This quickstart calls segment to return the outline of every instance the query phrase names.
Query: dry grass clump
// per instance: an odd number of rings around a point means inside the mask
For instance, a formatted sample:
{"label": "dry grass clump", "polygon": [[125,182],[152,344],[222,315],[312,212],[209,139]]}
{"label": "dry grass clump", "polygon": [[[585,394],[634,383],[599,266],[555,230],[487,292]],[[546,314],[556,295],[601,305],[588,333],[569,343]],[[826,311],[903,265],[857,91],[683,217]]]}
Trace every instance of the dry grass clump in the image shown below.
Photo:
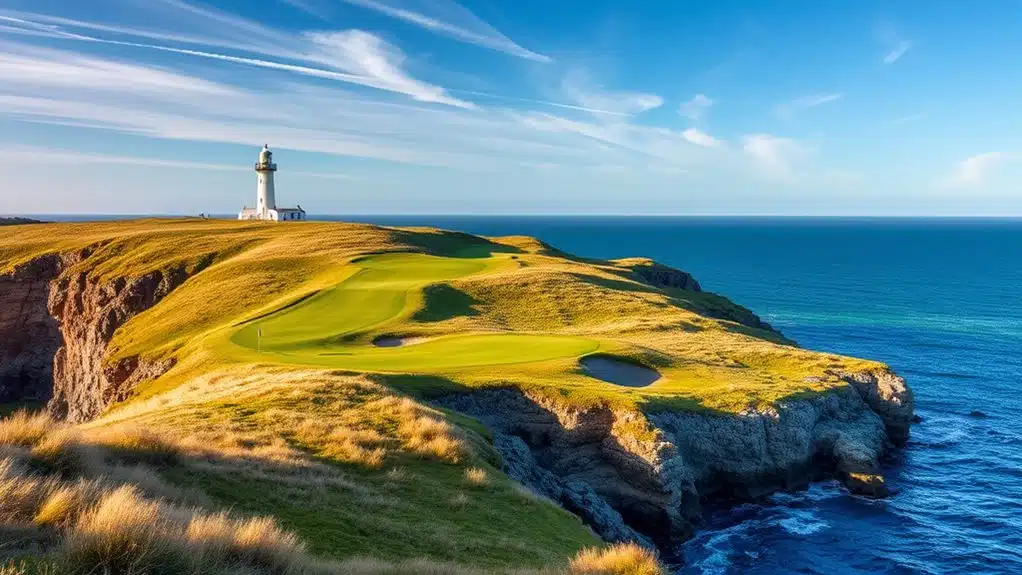
{"label": "dry grass clump", "polygon": [[49,496],[58,486],[57,480],[32,476],[24,466],[15,460],[9,458],[0,461],[0,522],[14,524],[31,522],[40,508]]}
{"label": "dry grass clump", "polygon": [[62,485],[55,485],[49,491],[35,515],[32,522],[36,525],[63,528],[70,526],[74,519],[81,516],[97,502],[108,488],[97,480],[82,480],[73,483]]}
{"label": "dry grass clump", "polygon": [[455,434],[453,427],[444,420],[429,416],[418,416],[410,420],[402,421],[397,432],[403,437],[406,448],[420,455],[434,458],[452,463],[460,463],[464,455],[464,447],[460,439]]}
{"label": "dry grass clump", "polygon": [[592,548],[583,550],[571,561],[569,569],[572,574],[585,575],[665,575],[665,571],[658,561],[654,552],[634,543],[626,543],[603,548]]}
{"label": "dry grass clump", "polygon": [[404,448],[421,456],[457,464],[465,458],[469,449],[458,431],[439,414],[426,409],[411,399],[389,396],[376,402],[374,407],[398,421],[397,433],[401,440]]}
{"label": "dry grass clump", "polygon": [[74,430],[57,426],[53,431],[41,438],[32,448],[30,453],[33,460],[46,466],[49,470],[66,475],[78,475],[90,473],[99,473],[103,465],[103,456],[94,446],[85,443],[80,435]]}
{"label": "dry grass clump", "polygon": [[172,465],[178,462],[181,451],[179,446],[165,437],[150,430],[132,426],[120,426],[116,428],[105,428],[98,430],[91,435],[90,439],[110,451],[120,460],[131,463],[145,463],[155,465]]}
{"label": "dry grass clump", "polygon": [[382,466],[387,453],[386,447],[387,439],[375,430],[341,425],[335,425],[319,420],[308,419],[299,424],[295,432],[296,439],[308,445],[320,446],[322,455],[347,463],[359,465],[374,469]]}
{"label": "dry grass clump", "polygon": [[481,468],[474,467],[465,470],[465,479],[468,484],[474,487],[484,487],[488,485],[489,479],[487,472]]}
{"label": "dry grass clump", "polygon": [[107,493],[68,530],[64,543],[57,553],[58,561],[69,575],[100,573],[165,573],[169,575],[225,571],[231,569],[252,569],[264,572],[287,574],[300,572],[305,560],[304,547],[294,535],[279,528],[272,518],[234,519],[225,513],[211,514],[145,499],[135,487],[122,486]]}
{"label": "dry grass clump", "polygon": [[45,413],[34,414],[21,410],[9,417],[0,421],[0,445],[20,446],[29,447],[38,443],[58,425]]}

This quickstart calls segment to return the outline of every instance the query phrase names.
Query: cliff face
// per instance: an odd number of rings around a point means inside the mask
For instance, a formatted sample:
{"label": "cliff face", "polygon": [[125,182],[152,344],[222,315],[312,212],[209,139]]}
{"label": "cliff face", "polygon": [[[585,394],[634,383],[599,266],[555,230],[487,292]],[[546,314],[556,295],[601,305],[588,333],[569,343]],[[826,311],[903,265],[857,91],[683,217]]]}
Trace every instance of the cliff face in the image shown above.
{"label": "cliff face", "polygon": [[509,389],[482,391],[441,400],[442,405],[472,415],[487,424],[495,434],[495,445],[503,455],[507,474],[579,515],[604,538],[611,541],[633,540],[670,549],[673,543],[689,537],[700,514],[700,502],[712,498],[731,500],[753,499],[783,489],[799,489],[820,476],[836,475],[854,492],[874,496],[886,494],[880,470],[880,459],[889,448],[905,442],[912,414],[912,396],[902,379],[887,371],[847,374],[848,387],[808,399],[791,400],[769,410],[736,414],[666,412],[649,415],[606,408],[571,409]]}
{"label": "cliff face", "polygon": [[38,259],[8,274],[0,275],[0,404],[22,400],[35,401],[46,401],[52,396],[53,359],[63,340],[59,324],[48,310],[48,303],[51,287],[51,281],[59,275],[62,264],[61,257],[52,256]]}
{"label": "cliff face", "polygon": [[104,283],[94,279],[77,264],[88,257],[88,251],[79,254],[42,256],[0,278],[0,358],[0,401],[31,399],[49,400],[48,408],[55,417],[81,423],[97,416],[109,405],[125,398],[137,382],[158,376],[171,367],[170,361],[151,363],[132,358],[110,363],[104,362],[107,347],[115,331],[132,317],[154,305],[188,278],[184,269],[152,272],[141,277]]}

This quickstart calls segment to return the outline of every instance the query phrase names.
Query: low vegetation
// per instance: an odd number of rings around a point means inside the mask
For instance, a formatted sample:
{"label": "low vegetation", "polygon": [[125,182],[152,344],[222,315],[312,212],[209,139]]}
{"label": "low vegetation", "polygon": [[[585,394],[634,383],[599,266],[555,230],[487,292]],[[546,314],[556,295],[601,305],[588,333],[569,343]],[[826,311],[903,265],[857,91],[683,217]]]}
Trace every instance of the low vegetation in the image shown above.
{"label": "low vegetation", "polygon": [[[133,396],[92,423],[68,428],[39,417],[17,412],[0,424],[0,554],[33,573],[149,573],[159,563],[163,573],[479,573],[521,568],[537,573],[660,573],[655,557],[637,546],[605,548],[577,518],[505,477],[485,428],[472,419],[428,406],[432,396],[507,385],[571,405],[604,404],[646,412],[663,409],[738,412],[845,386],[839,373],[875,365],[860,360],[802,350],[723,297],[657,283],[635,270],[638,260],[600,261],[569,257],[531,238],[486,238],[429,229],[394,229],[363,225],[312,223],[280,226],[197,219],[0,227],[0,275],[44,254],[64,254],[71,266],[66,272],[103,285],[159,273],[189,277],[159,303],[116,329],[105,360],[173,361],[174,369],[137,387]],[[595,353],[648,367],[660,375],[642,388],[592,378],[579,360]],[[637,438],[650,431],[640,422],[633,427]]]}
{"label": "low vegetation", "polygon": [[[12,557],[4,573],[128,574],[267,573],[489,573],[501,571],[473,569],[438,560],[422,559],[394,563],[378,559],[327,559],[310,553],[298,534],[281,526],[274,517],[216,510],[216,505],[202,492],[182,490],[163,481],[161,473],[173,458],[177,465],[209,470],[211,458],[228,456],[216,449],[200,452],[196,437],[175,441],[148,430],[113,431],[105,427],[78,429],[65,427],[44,416],[21,412],[0,422],[0,556]],[[611,551],[583,550],[570,566],[537,568],[534,573],[641,573],[614,566],[626,564],[591,559]],[[309,469],[288,474],[299,487],[360,488],[339,470],[319,469],[308,460]],[[464,475],[471,488],[489,487],[489,475],[483,468],[465,468]],[[385,474],[386,481],[403,482],[423,468],[394,467]],[[477,495],[458,492],[449,505],[467,510]],[[613,548],[613,554],[636,555],[636,562],[648,561],[649,553],[627,547]],[[250,476],[258,469],[261,450],[253,448],[245,468]],[[568,517],[543,502],[534,501],[562,518]],[[493,488],[515,490],[505,483]],[[422,415],[407,412],[413,422]],[[280,452],[269,456],[269,460],[282,458]],[[133,472],[123,473],[124,466],[132,466]],[[292,459],[292,465],[299,466],[304,462]],[[18,555],[33,558],[18,562]],[[431,430],[429,435],[451,432]]]}

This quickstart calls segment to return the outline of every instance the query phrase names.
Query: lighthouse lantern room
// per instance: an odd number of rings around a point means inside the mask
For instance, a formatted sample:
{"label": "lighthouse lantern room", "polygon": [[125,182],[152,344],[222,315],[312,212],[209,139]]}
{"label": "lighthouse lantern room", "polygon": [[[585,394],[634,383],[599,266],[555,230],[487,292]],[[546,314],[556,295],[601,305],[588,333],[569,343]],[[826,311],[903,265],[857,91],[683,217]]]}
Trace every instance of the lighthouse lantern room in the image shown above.
{"label": "lighthouse lantern room", "polygon": [[306,212],[299,206],[295,208],[277,208],[275,200],[275,186],[274,177],[278,166],[273,162],[272,151],[265,144],[254,167],[257,174],[257,198],[256,207],[252,208],[246,207],[239,213],[239,220],[297,221],[306,220]]}

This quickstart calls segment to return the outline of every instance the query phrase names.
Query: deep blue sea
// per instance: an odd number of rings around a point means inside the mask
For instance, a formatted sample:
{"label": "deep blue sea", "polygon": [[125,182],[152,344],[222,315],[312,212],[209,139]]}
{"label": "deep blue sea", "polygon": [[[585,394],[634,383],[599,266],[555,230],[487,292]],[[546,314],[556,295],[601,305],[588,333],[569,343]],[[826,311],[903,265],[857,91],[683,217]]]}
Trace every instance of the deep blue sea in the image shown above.
{"label": "deep blue sea", "polygon": [[805,347],[886,361],[912,384],[922,422],[913,428],[910,444],[888,465],[888,481],[898,493],[880,502],[848,496],[834,483],[816,484],[805,492],[775,495],[770,500],[729,509],[708,509],[698,535],[684,546],[685,574],[1022,573],[1022,220],[634,218],[376,216],[342,218],[391,225],[429,225],[489,235],[527,234],[579,255],[606,258],[644,255],[692,273],[706,289],[721,293],[750,308]]}

